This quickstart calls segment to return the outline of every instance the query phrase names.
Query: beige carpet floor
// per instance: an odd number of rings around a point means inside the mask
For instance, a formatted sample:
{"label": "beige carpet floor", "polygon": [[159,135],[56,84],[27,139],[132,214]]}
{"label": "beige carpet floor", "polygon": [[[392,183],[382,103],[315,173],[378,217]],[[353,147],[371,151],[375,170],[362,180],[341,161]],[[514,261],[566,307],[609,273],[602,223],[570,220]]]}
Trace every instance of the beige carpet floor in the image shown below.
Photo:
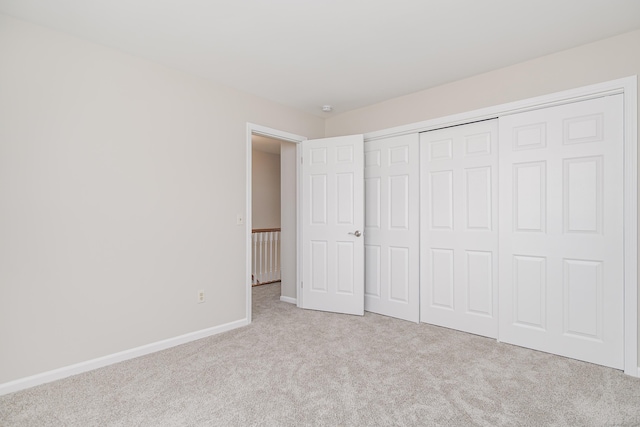
{"label": "beige carpet floor", "polygon": [[48,384],[0,397],[0,426],[436,426],[640,426],[640,379],[629,377],[619,371],[500,343],[490,339],[423,324],[419,325],[369,313],[362,317],[349,316],[301,310],[279,301],[280,285],[276,284],[253,288],[254,318],[250,326]]}

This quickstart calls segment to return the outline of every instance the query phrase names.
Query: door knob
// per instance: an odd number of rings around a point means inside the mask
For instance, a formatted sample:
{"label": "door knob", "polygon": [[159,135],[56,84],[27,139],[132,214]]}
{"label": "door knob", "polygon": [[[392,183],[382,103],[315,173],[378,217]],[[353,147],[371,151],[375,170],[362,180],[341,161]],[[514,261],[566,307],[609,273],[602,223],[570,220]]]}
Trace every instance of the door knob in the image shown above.
{"label": "door knob", "polygon": [[358,230],[354,231],[356,232],[350,232],[347,234],[353,235],[357,237],[359,237],[363,234]]}

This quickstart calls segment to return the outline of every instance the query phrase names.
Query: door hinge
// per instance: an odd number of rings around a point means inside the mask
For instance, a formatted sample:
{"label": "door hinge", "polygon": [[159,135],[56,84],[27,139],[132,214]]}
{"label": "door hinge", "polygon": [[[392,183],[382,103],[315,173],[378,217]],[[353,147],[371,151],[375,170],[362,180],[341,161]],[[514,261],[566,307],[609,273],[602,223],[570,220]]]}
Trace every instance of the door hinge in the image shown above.
{"label": "door hinge", "polygon": [[301,157],[300,160],[301,160],[301,164],[303,164],[303,157]]}
{"label": "door hinge", "polygon": [[303,283],[301,280],[301,288],[303,288]]}

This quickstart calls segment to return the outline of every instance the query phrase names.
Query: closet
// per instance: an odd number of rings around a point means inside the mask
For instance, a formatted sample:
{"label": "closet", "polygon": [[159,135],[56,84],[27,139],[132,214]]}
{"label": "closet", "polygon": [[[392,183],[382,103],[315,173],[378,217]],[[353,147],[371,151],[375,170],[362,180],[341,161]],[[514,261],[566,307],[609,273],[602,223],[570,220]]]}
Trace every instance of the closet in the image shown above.
{"label": "closet", "polygon": [[299,307],[362,315],[364,310],[405,320],[427,323],[488,337],[504,342],[620,369],[635,375],[637,306],[635,299],[635,208],[635,144],[625,140],[625,94],[613,91],[570,103],[566,95],[554,103],[529,103],[528,109],[514,108],[468,124],[456,123],[429,131],[390,130],[363,143],[362,135],[308,141],[303,144],[302,173],[303,279],[299,296]]}

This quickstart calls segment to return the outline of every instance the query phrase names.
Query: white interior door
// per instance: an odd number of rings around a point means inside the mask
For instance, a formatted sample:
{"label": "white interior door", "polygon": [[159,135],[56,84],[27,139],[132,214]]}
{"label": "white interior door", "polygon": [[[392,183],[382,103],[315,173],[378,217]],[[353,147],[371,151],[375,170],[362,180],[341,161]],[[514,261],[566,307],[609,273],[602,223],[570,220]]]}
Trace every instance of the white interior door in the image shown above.
{"label": "white interior door", "polygon": [[623,149],[622,94],[507,116],[500,119],[500,334],[501,341],[620,369],[623,365]]}
{"label": "white interior door", "polygon": [[365,143],[365,232],[364,236],[365,252],[365,310],[414,322],[419,322],[419,137],[418,133],[388,138]]}
{"label": "white interior door", "polygon": [[498,206],[497,151],[497,119],[433,131],[420,133],[421,183],[420,225],[421,233],[420,293],[421,297],[420,321],[489,337],[497,338],[497,291],[498,235],[497,210]]}
{"label": "white interior door", "polygon": [[304,141],[302,145],[302,181],[303,185],[302,240],[303,261],[302,288],[302,308],[360,315],[364,314],[364,221],[363,135],[350,136]]}

